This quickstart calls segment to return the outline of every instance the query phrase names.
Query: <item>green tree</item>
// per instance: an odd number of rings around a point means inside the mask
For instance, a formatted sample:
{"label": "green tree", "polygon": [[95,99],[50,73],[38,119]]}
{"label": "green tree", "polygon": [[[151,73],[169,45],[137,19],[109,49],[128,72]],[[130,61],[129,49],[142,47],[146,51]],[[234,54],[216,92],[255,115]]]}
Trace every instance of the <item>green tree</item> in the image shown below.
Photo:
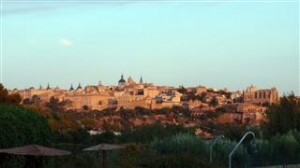
{"label": "green tree", "polygon": [[190,133],[190,134],[194,133],[194,130],[175,125],[162,126],[158,124],[153,124],[155,125],[145,125],[137,127],[134,129],[127,129],[122,132],[122,136],[120,137],[121,141],[122,142],[126,142],[144,143],[148,143],[155,139],[155,138],[162,139],[168,138],[174,135],[181,133]]}
{"label": "green tree", "polygon": [[51,97],[49,101],[49,102],[46,103],[46,107],[50,108],[53,112],[60,112],[64,111],[64,107],[65,103],[64,101],[60,102],[58,98],[52,97]]}
{"label": "green tree", "polygon": [[299,145],[299,144],[293,135],[291,131],[289,131],[289,132],[283,135],[278,135],[273,137],[271,140],[273,148],[273,155],[274,161],[279,162],[276,164],[289,164],[294,163],[292,162],[296,160],[297,152],[298,154],[297,149]]}
{"label": "green tree", "polygon": [[0,139],[0,148],[4,148],[11,147],[28,144],[35,143],[41,144],[45,144],[49,143],[49,140],[51,131],[45,118],[37,113],[27,109],[21,107],[13,106],[0,105],[0,130],[1,134]]}
{"label": "green tree", "polygon": [[[7,148],[14,147],[31,144],[49,145],[51,136],[51,131],[45,118],[37,113],[27,109],[18,106],[14,106],[0,105],[0,130],[1,134],[0,139],[0,148]],[[23,157],[15,157],[4,155],[0,157],[0,167],[24,167],[24,161],[25,161]]]}
{"label": "green tree", "polygon": [[0,83],[0,104],[5,104],[10,105],[14,104],[15,105],[21,104],[20,103],[22,99],[20,95],[15,93],[11,94],[9,94],[7,89]]}
{"label": "green tree", "polygon": [[149,145],[157,154],[157,159],[152,163],[150,167],[206,167],[210,167],[209,165],[203,163],[208,163],[208,151],[204,140],[197,136],[189,134],[178,134],[166,139],[156,139]]}
{"label": "green tree", "polygon": [[290,96],[285,96],[281,98],[279,103],[277,104],[272,104],[269,108],[266,113],[267,115],[267,120],[264,125],[266,129],[267,136],[286,133],[289,131],[294,129],[300,131],[300,98],[298,98],[293,95],[288,95]]}

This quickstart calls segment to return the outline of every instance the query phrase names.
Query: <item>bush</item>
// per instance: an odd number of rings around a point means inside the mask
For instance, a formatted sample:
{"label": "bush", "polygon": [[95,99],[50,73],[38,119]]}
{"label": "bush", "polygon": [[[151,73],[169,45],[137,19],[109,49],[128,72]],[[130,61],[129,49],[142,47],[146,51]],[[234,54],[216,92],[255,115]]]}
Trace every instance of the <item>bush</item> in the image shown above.
{"label": "bush", "polygon": [[291,130],[295,130],[300,131],[300,98],[296,97],[293,95],[288,95],[290,96],[285,96],[280,99],[280,103],[278,104],[272,104],[269,108],[266,113],[267,115],[267,121],[268,122],[264,123],[265,133],[268,137],[270,137],[279,133],[280,134],[284,134],[290,131]]}
{"label": "bush", "polygon": [[[16,106],[10,106],[0,105],[0,130],[1,134],[0,139],[0,148],[8,148],[21,146],[31,144],[49,145],[51,141],[50,142],[51,135],[51,131],[45,118],[44,118],[37,113],[33,112],[33,111]],[[20,167],[24,167],[25,161],[25,157],[21,156],[12,156],[4,155],[0,157],[0,167],[12,167],[16,168]]]}
{"label": "bush", "polygon": [[[203,167],[205,162],[206,164],[208,160],[208,154],[205,142],[201,138],[194,135],[188,134],[178,134],[168,139],[155,139],[150,145],[152,149],[156,152],[159,159],[154,162],[157,163],[152,165],[155,167]],[[206,165],[206,167],[210,165]]]}
{"label": "bush", "polygon": [[8,106],[0,105],[0,130],[1,134],[0,139],[0,148],[6,148],[19,146],[29,144],[39,144],[46,145],[50,143],[51,131],[45,118],[34,112],[20,107],[14,106]]}
{"label": "bush", "polygon": [[138,127],[134,129],[128,129],[122,132],[120,139],[122,143],[126,143],[130,142],[137,143],[148,143],[152,142],[155,138],[162,139],[168,138],[174,135],[181,133],[190,133],[190,134],[194,133],[194,130],[185,128],[182,126],[170,125],[166,126],[162,126],[158,124],[154,125],[146,125]]}

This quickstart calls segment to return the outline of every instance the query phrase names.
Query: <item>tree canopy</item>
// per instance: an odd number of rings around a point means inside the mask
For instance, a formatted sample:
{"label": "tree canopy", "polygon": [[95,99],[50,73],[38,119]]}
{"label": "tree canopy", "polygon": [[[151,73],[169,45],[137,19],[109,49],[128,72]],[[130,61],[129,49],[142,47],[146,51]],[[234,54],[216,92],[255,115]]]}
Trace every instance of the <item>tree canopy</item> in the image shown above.
{"label": "tree canopy", "polygon": [[0,130],[1,134],[0,139],[0,148],[6,148],[18,146],[22,145],[35,143],[40,144],[46,144],[49,142],[50,134],[50,128],[47,123],[46,119],[39,115],[39,114],[27,109],[20,107],[16,106],[12,106],[0,105]]}
{"label": "tree canopy", "polygon": [[3,86],[4,85],[0,83],[0,104],[19,104],[21,101],[21,96],[18,94],[9,94],[7,89]]}
{"label": "tree canopy", "polygon": [[279,103],[277,104],[272,104],[267,111],[267,120],[265,124],[265,127],[269,135],[283,134],[286,133],[291,130],[296,130],[300,131],[300,98],[293,95],[288,95],[290,96],[285,96],[281,98]]}

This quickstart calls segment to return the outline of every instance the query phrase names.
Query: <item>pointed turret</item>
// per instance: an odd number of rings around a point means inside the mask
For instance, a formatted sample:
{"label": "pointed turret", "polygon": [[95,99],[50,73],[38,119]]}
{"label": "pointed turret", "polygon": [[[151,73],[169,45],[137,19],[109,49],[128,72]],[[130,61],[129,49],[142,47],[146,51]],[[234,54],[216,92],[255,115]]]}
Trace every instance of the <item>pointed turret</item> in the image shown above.
{"label": "pointed turret", "polygon": [[73,85],[72,83],[71,86],[69,90],[72,91],[74,90]]}
{"label": "pointed turret", "polygon": [[51,89],[50,86],[49,82],[48,84],[47,86],[47,90]]}
{"label": "pointed turret", "polygon": [[77,88],[78,89],[82,89],[80,82]]}
{"label": "pointed turret", "polygon": [[140,84],[142,84],[143,83],[143,79],[141,75],[140,80]]}

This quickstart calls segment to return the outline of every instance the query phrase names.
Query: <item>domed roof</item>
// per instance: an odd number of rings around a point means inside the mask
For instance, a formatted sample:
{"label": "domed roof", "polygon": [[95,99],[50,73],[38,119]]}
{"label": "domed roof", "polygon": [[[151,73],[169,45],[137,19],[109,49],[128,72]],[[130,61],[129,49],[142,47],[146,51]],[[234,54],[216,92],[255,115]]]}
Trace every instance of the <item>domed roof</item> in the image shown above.
{"label": "domed roof", "polygon": [[252,85],[251,83],[251,86],[247,87],[246,92],[255,92],[257,89],[257,87]]}
{"label": "domed roof", "polygon": [[119,83],[126,83],[125,79],[124,81],[124,77],[125,76],[121,75],[121,80],[120,78]]}

